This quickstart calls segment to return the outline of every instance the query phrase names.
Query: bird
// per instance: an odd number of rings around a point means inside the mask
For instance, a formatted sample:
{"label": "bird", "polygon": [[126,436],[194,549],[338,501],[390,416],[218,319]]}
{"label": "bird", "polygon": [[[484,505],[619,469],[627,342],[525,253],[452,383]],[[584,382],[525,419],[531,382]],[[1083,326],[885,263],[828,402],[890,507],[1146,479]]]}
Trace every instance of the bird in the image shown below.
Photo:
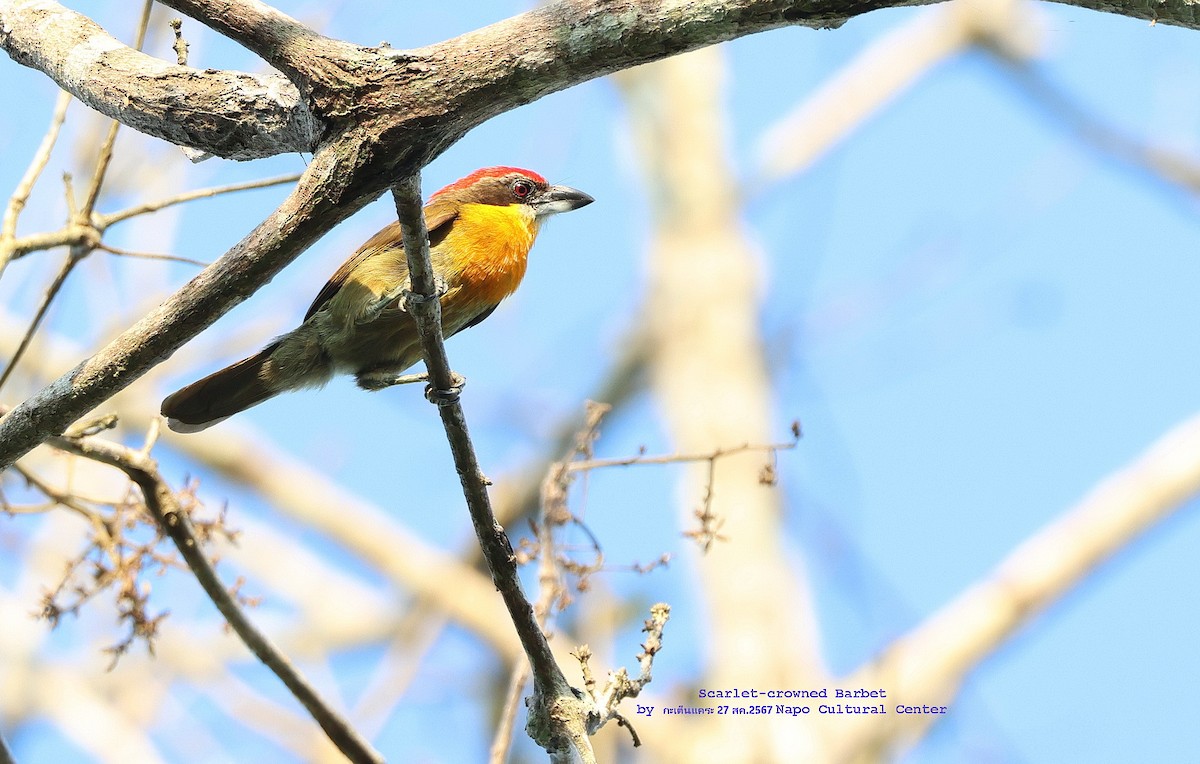
{"label": "bird", "polygon": [[[172,430],[183,433],[198,432],[281,393],[325,385],[335,374],[352,373],[361,389],[380,390],[404,380],[399,375],[423,357],[416,324],[402,302],[409,278],[399,222],[392,222],[369,239],[339,268],[317,294],[299,327],[278,337],[259,352],[184,387],[163,399],[161,410]],[[542,223],[551,215],[577,209],[595,201],[590,195],[568,186],[552,185],[537,172],[508,166],[482,168],[432,194],[424,208],[433,272],[441,295],[443,336],[449,337],[482,322],[519,286],[526,272],[527,257]]]}

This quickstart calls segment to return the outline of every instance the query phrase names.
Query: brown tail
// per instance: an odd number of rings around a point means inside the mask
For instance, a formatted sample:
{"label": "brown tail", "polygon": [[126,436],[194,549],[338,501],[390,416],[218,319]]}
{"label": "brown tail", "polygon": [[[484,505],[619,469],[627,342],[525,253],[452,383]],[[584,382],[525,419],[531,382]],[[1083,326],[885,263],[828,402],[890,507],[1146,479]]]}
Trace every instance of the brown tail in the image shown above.
{"label": "brown tail", "polygon": [[176,432],[189,433],[199,431],[266,400],[281,391],[274,388],[265,381],[262,372],[276,345],[272,344],[257,354],[218,371],[182,388],[164,399],[160,412],[168,418],[168,426]]}

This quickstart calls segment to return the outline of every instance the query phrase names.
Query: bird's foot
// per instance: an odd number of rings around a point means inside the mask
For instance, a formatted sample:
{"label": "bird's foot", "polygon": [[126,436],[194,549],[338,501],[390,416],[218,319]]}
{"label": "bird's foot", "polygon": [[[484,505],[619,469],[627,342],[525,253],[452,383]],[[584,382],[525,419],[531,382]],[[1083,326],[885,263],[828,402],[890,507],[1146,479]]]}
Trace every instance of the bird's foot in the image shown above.
{"label": "bird's foot", "polygon": [[382,390],[393,386],[418,382],[427,381],[428,377],[427,373],[399,374],[382,370],[376,370],[359,373],[356,378],[358,386],[364,390],[373,391]]}
{"label": "bird's foot", "polygon": [[435,389],[432,383],[426,386],[424,393],[427,400],[439,406],[443,406],[452,404],[458,401],[462,390],[465,386],[466,382],[466,378],[456,372],[450,371],[451,377],[450,385],[448,389]]}
{"label": "bird's foot", "polygon": [[[377,319],[384,311],[390,307],[396,306],[398,301],[407,293],[407,282],[393,288],[379,297],[364,310],[357,323],[362,324],[369,323]],[[399,306],[403,311],[404,307],[400,302]]]}
{"label": "bird's foot", "polygon": [[[376,391],[399,385],[429,381],[429,376],[427,372],[396,375],[368,374],[360,374],[357,379],[358,385],[362,388],[367,390]],[[431,402],[441,405],[445,405],[457,401],[466,382],[465,377],[452,371],[451,376],[451,383],[448,389],[440,390],[434,388],[432,384],[428,384],[425,391],[425,397]]]}
{"label": "bird's foot", "polygon": [[433,277],[435,294],[434,296],[427,296],[415,293],[411,291],[411,281],[407,281],[400,287],[398,296],[402,298],[401,303],[401,309],[410,313],[410,303],[415,302],[426,302],[433,299],[442,297],[448,292],[449,288],[448,284],[445,279],[435,273]]}
{"label": "bird's foot", "polygon": [[[407,280],[386,292],[369,305],[357,322],[361,324],[373,322],[387,309],[394,306],[407,313],[409,300],[422,299],[422,297],[411,292],[411,284]],[[443,278],[435,275],[434,280],[436,293],[439,298],[448,292],[448,284]]]}

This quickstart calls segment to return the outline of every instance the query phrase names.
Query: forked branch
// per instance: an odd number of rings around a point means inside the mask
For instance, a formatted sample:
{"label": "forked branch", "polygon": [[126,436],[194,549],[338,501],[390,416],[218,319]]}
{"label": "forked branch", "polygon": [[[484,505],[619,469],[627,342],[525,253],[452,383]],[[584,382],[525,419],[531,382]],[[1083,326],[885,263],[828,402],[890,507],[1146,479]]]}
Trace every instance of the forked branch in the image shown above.
{"label": "forked branch", "polygon": [[93,436],[76,438],[55,437],[50,442],[55,448],[115,467],[125,473],[141,490],[147,507],[161,528],[170,538],[208,596],[243,642],[288,688],[346,757],[356,763],[381,764],[384,760],[319,694],[272,641],[252,624],[234,598],[222,583],[211,563],[203,552],[189,516],[181,507],[175,495],[159,472],[147,449],[136,450]]}

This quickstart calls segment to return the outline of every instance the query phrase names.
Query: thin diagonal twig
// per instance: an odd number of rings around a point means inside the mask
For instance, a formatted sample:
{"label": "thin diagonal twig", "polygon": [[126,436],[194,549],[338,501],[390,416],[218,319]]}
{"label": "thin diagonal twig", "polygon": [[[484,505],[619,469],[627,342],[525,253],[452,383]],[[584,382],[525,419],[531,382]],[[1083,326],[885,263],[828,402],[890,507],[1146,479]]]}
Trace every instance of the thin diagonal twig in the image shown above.
{"label": "thin diagonal twig", "polygon": [[0,764],[15,764],[15,760],[3,736],[0,734]]}
{"label": "thin diagonal twig", "polygon": [[[102,146],[83,206],[75,209],[75,198],[68,178],[67,185],[67,200],[70,213],[68,224],[82,226],[86,229],[77,242],[72,243],[67,257],[45,294],[43,300],[13,356],[9,361],[0,377],[0,389],[7,382],[22,356],[27,349],[51,304],[58,294],[70,273],[78,263],[99,245],[99,232],[92,227],[92,214],[111,160],[116,136],[121,124],[113,119]],[[135,47],[141,49],[154,0],[145,0],[137,29]],[[0,272],[8,258],[0,251]],[[15,228],[15,214],[12,222]],[[12,239],[5,237],[10,244]]]}
{"label": "thin diagonal twig", "polygon": [[11,468],[31,486],[50,500],[47,508],[52,509],[57,505],[65,507],[80,515],[93,525],[100,521],[99,515],[92,509],[84,504],[71,494],[58,491],[30,471],[26,469],[19,462]]}
{"label": "thin diagonal twig", "polygon": [[[98,156],[96,166],[83,204],[79,211],[82,223],[89,224],[112,158],[115,140],[121,124],[116,120],[111,120],[108,132],[102,145]],[[138,24],[133,48],[139,51],[142,47],[154,0],[145,0]]]}
{"label": "thin diagonal twig", "polygon": [[140,252],[123,249],[104,244],[99,244],[97,249],[119,256],[146,259],[158,260],[183,263],[193,265],[200,267],[207,267],[209,263],[193,259],[180,256],[160,253]]}
{"label": "thin diagonal twig", "polygon": [[18,219],[33,188],[49,160],[50,155],[59,135],[71,97],[66,91],[61,91],[58,97],[49,127],[16,189],[10,198],[0,228],[0,275],[1,277],[9,261],[13,258],[15,250],[13,246]]}
{"label": "thin diagonal twig", "polygon": [[93,212],[90,222],[85,224],[71,223],[57,231],[32,234],[7,241],[0,235],[0,258],[7,251],[13,260],[18,259],[32,252],[63,246],[73,245],[85,242],[98,232],[102,234],[112,225],[143,214],[152,213],[167,207],[203,198],[294,182],[299,176],[295,174],[285,176],[201,189],[134,206],[115,213],[106,214]]}
{"label": "thin diagonal twig", "polygon": [[16,350],[3,371],[0,375],[0,390],[10,377],[16,366],[27,349],[50,306],[65,282],[67,277],[81,258],[79,249],[72,247],[54,279],[47,289],[36,313],[29,325]]}
{"label": "thin diagonal twig", "polygon": [[273,671],[317,722],[340,751],[355,763],[382,764],[383,759],[318,693],[268,637],[256,628],[221,581],[212,565],[203,553],[190,519],[160,474],[154,461],[146,454],[97,437],[71,439],[59,436],[46,441],[56,448],[115,467],[123,471],[141,490],[147,507],[164,532],[168,535],[206,593],[239,637],[261,662]]}
{"label": "thin diagonal twig", "polygon": [[246,190],[250,190],[296,182],[302,175],[298,173],[288,175],[189,191],[159,200],[145,203],[114,213],[97,215],[97,225],[102,228],[108,228],[114,224],[133,217],[158,211],[167,207],[203,198],[209,198],[220,195]]}
{"label": "thin diagonal twig", "polygon": [[[535,689],[527,731],[550,755],[552,761],[570,761],[574,748],[586,764],[595,761],[586,729],[584,704],[577,698],[559,668],[520,583],[511,544],[493,512],[487,490],[488,481],[482,473],[457,395],[437,397],[436,401],[476,533],[494,582],[504,601],[531,666]],[[402,231],[412,290],[405,304],[417,324],[432,391],[448,391],[454,387],[454,376],[450,369],[442,337],[441,314],[429,252],[429,242],[422,209],[419,172],[394,185],[392,190]]]}

